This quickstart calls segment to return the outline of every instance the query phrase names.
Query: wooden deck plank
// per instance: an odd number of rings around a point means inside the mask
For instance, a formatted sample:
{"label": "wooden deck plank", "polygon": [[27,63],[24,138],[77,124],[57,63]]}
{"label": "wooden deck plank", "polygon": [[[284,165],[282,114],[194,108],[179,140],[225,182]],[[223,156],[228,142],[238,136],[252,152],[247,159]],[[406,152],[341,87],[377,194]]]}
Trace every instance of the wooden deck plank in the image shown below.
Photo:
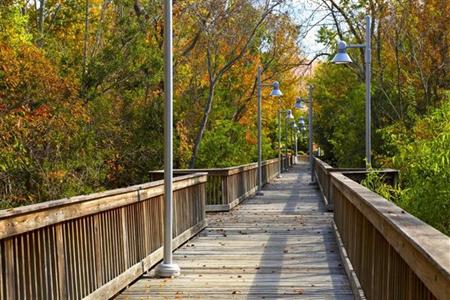
{"label": "wooden deck plank", "polygon": [[325,208],[321,202],[318,189],[308,184],[307,166],[303,163],[296,166],[283,176],[265,187],[263,196],[246,200],[232,211],[227,213],[208,214],[208,227],[174,253],[174,260],[181,267],[182,273],[181,277],[170,279],[159,279],[154,277],[154,270],[143,276],[120,295],[116,299],[265,299],[269,298],[286,299],[353,299],[352,291],[340,259],[331,221],[332,216]]}

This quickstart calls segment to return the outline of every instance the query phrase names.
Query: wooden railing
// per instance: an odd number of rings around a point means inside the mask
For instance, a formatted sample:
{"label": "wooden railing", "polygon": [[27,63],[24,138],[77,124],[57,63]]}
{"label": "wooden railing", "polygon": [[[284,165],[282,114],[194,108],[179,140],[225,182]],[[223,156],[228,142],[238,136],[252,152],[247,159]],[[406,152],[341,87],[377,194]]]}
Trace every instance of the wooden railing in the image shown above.
{"label": "wooden railing", "polygon": [[330,172],[333,168],[331,166],[317,158],[315,158],[314,161],[314,173],[316,180],[317,183],[321,191],[324,202],[327,209],[331,211],[333,208],[332,209],[332,204],[330,201]]}
{"label": "wooden railing", "polygon": [[[206,173],[208,177],[206,189],[206,211],[227,211],[238,205],[241,201],[255,193],[257,188],[257,162],[239,166],[224,168],[192,169],[180,169],[174,170],[174,175],[177,176],[198,172],[202,172]],[[278,159],[270,159],[262,162],[262,179],[263,185],[267,183],[278,174]],[[150,172],[151,180],[160,180],[164,176],[163,171],[159,170]],[[287,167],[293,165],[294,160],[292,156],[283,157],[283,164]]]}
{"label": "wooden railing", "polygon": [[[334,221],[338,242],[342,244],[344,250],[341,253],[344,262],[348,261],[346,268],[352,283],[355,295],[365,297],[369,299],[450,299],[450,238],[431,227],[380,196],[370,191],[358,183],[367,175],[366,169],[342,168],[334,168],[319,159],[315,158],[314,163],[315,176],[322,192],[325,203],[329,210],[334,210]],[[384,169],[375,171],[383,175],[384,181],[390,184],[395,184],[398,176],[398,170]]]}
{"label": "wooden railing", "polygon": [[[0,211],[0,299],[103,299],[110,298],[162,259],[163,225],[163,181],[157,181],[140,185],[85,196],[81,196],[12,209]],[[174,249],[182,244],[206,226],[205,216],[206,174],[192,174],[175,178],[174,183]]]}
{"label": "wooden railing", "polygon": [[[332,211],[334,206],[333,199],[332,191],[330,187],[331,173],[337,172],[345,174],[346,176],[359,183],[365,178],[368,172],[366,169],[360,168],[335,168],[331,166],[325,162],[315,157],[314,160],[314,172],[316,180],[321,191],[322,195],[325,205],[329,211]],[[373,171],[382,176],[383,181],[391,185],[395,185],[397,181],[398,175],[398,170],[390,169],[380,169]]]}
{"label": "wooden railing", "polygon": [[334,221],[350,262],[354,273],[358,279],[366,297],[370,299],[450,299],[450,238],[373,192],[347,177],[343,173],[335,172],[331,176],[330,184],[334,203]]}

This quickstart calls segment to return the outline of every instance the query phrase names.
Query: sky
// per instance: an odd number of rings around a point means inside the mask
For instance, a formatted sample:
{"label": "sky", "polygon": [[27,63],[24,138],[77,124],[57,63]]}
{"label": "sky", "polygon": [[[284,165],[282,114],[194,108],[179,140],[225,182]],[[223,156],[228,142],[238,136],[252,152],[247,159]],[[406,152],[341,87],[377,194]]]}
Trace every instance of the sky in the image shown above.
{"label": "sky", "polygon": [[291,0],[293,8],[292,14],[296,23],[302,26],[306,33],[299,41],[299,43],[307,58],[313,58],[317,52],[326,52],[327,48],[323,44],[316,42],[318,30],[319,30],[321,25],[329,23],[326,17],[327,13],[320,5],[320,0]]}

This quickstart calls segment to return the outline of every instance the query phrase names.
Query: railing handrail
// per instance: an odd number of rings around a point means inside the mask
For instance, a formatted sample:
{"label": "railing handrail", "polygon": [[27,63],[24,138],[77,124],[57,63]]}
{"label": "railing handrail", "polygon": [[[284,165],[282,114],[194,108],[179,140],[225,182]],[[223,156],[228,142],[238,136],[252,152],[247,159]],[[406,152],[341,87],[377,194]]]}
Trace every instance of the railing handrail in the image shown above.
{"label": "railing handrail", "polygon": [[333,167],[327,163],[317,157],[314,157],[315,163],[317,164],[324,169],[332,169]]}
{"label": "railing handrail", "polygon": [[[333,167],[327,163],[321,160],[320,158],[314,157],[315,163],[316,163],[324,169],[328,171],[329,172],[338,172],[345,173],[349,172],[356,173],[367,173],[367,169],[365,168],[361,168],[343,167],[341,168],[337,167]],[[382,169],[373,169],[373,172],[378,172],[387,173],[391,172],[398,173],[398,170],[390,168],[384,168]]]}
{"label": "railing handrail", "polygon": [[[251,169],[257,168],[258,164],[257,162],[252,162],[254,163],[250,163],[236,166],[220,168],[206,168],[184,169],[174,169],[173,172],[181,174],[186,173],[195,173],[199,172],[211,174],[214,173],[217,175],[231,175],[235,173],[242,172]],[[278,158],[271,159],[262,161],[262,166],[278,161]],[[148,173],[156,173],[160,174],[164,172],[164,170],[155,170]]]}
{"label": "railing handrail", "polygon": [[[393,203],[347,177],[343,174],[338,172],[331,173],[332,183],[344,193],[352,203],[376,228],[399,254],[414,272],[434,294],[443,299],[450,294],[450,238],[419,219],[401,209]],[[418,253],[422,257],[417,257]]]}
{"label": "railing handrail", "polygon": [[[30,231],[47,226],[58,223],[123,206],[153,197],[159,196],[164,194],[164,180],[160,180],[106,191],[60,199],[10,209],[0,210],[0,240],[6,238]],[[203,183],[207,181],[207,174],[203,172],[196,172],[196,173],[175,177],[173,188],[174,191],[193,185]],[[135,197],[123,197],[123,194],[138,192]],[[116,201],[111,201],[113,197],[117,197]],[[52,211],[52,217],[48,216]],[[35,217],[29,217],[34,213]]]}

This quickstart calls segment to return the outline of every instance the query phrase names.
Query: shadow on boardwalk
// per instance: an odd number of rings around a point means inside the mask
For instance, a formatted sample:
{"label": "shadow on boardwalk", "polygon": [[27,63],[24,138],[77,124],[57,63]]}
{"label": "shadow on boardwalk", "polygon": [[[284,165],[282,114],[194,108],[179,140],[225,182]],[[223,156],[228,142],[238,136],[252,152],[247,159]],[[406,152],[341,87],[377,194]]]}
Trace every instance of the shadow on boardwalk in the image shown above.
{"label": "shadow on boardwalk", "polygon": [[209,226],[200,234],[175,252],[174,259],[182,268],[182,275],[174,279],[155,279],[152,272],[138,280],[117,298],[122,299],[231,299],[279,298],[302,299],[353,299],[351,289],[340,260],[330,221],[332,216],[323,206],[316,188],[308,184],[307,166],[303,163],[296,166],[264,189],[264,196],[250,199],[231,212],[208,215]]}

